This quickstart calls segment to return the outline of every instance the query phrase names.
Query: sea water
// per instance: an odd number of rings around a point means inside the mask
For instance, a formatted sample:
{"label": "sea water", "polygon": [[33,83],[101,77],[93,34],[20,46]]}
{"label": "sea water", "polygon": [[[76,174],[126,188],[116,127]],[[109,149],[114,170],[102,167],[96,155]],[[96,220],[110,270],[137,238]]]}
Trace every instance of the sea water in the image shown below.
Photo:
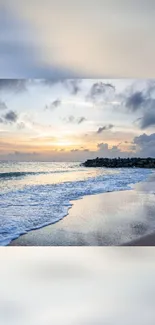
{"label": "sea water", "polygon": [[151,172],[149,169],[129,168],[110,169],[102,168],[87,168],[83,166],[78,162],[63,162],[59,163],[51,162],[32,162],[27,163],[21,162],[0,162],[0,245],[5,245],[9,244],[11,240],[33,229],[37,229],[50,224],[57,222],[66,216],[73,200],[79,199],[86,195],[130,189],[132,184],[146,180]]}

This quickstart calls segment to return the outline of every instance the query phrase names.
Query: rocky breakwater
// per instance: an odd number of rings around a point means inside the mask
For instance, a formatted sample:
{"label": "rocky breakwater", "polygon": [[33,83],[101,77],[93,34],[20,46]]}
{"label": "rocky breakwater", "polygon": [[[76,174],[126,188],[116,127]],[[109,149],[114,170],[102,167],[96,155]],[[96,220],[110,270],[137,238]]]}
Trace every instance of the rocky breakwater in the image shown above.
{"label": "rocky breakwater", "polygon": [[84,162],[82,165],[86,167],[99,167],[116,168],[155,168],[155,158],[114,158],[98,158],[98,157],[95,159],[90,159]]}

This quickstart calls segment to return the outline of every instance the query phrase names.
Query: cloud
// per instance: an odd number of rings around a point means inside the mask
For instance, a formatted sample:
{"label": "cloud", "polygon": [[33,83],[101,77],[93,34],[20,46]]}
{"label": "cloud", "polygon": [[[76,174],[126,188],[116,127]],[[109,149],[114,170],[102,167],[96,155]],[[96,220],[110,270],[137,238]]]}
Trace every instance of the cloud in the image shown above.
{"label": "cloud", "polygon": [[152,97],[155,93],[155,84],[154,80],[147,80],[143,81],[137,81],[133,82],[130,86],[125,89],[124,93],[121,94],[122,103],[125,104],[126,107],[133,112],[145,109],[145,107],[153,97]]}
{"label": "cloud", "polygon": [[119,148],[119,144],[118,146],[115,146],[109,147],[108,143],[105,143],[101,142],[103,143],[98,143],[97,146],[96,150],[92,150],[81,148],[82,149],[75,148],[77,149],[72,149],[67,155],[68,162],[70,160],[79,161],[83,161],[87,159],[92,159],[98,157],[112,158],[117,157],[115,158],[122,157],[128,157],[135,156],[135,151],[134,153],[135,147],[134,145],[134,151],[133,148],[130,148],[130,151],[123,151]]}
{"label": "cloud", "polygon": [[127,108],[132,109],[130,110],[135,111],[139,109],[143,106],[146,101],[146,97],[144,95],[142,91],[138,91],[132,94],[127,98],[126,103],[125,103]]}
{"label": "cloud", "polygon": [[75,121],[75,117],[71,115],[69,116],[68,117],[68,118],[63,119],[68,123],[74,123]]}
{"label": "cloud", "polygon": [[53,86],[58,83],[63,83],[63,79],[58,77],[59,78],[56,77],[52,77],[54,78],[49,77],[48,79],[44,78],[46,79],[42,79],[40,80],[41,84],[45,85],[43,86],[48,86],[49,87]]}
{"label": "cloud", "polygon": [[2,160],[19,161],[35,161],[40,159],[42,161],[40,158],[41,158],[40,154],[38,152],[32,151],[33,152],[23,151],[15,150],[14,152],[10,152],[6,154],[2,154],[2,151],[0,156]]}
{"label": "cloud", "polygon": [[155,80],[145,81],[145,85],[142,90],[135,91],[134,89],[134,85],[131,85],[130,89],[128,89],[128,92],[121,95],[122,97],[122,104],[125,104],[125,106],[131,113],[137,112],[135,113],[140,112],[141,116],[141,117],[137,118],[135,122],[138,122],[138,126],[142,129],[146,129],[147,128],[155,125]]}
{"label": "cloud", "polygon": [[[128,151],[123,151],[119,146],[120,144],[111,147],[108,143],[101,142],[97,144],[96,149],[92,150],[83,147],[77,148],[72,148],[69,152],[63,149],[65,148],[60,148],[60,150],[52,150],[49,154],[43,153],[38,153],[34,151],[32,152],[26,151],[24,152],[20,150],[15,151],[9,154],[7,159],[11,159],[16,160],[23,159],[30,160],[28,159],[36,160],[36,155],[38,160],[43,161],[45,160],[50,161],[54,159],[56,161],[83,161],[87,159],[90,159],[98,157],[110,158],[127,157],[155,157],[155,133],[151,134],[152,135],[143,134],[139,136],[134,138],[132,144],[128,147]],[[2,143],[3,144],[2,148],[6,147],[5,148],[10,150],[10,146],[6,144]]]}
{"label": "cloud", "polygon": [[82,80],[80,79],[74,78],[76,79],[69,79],[69,75],[71,74],[68,74],[67,78],[62,78],[64,79],[57,77],[53,78],[43,79],[41,81],[43,85],[50,87],[54,86],[54,85],[59,83],[63,85],[68,91],[71,95],[77,95],[80,91],[81,89],[80,84]]}
{"label": "cloud", "polygon": [[7,107],[6,103],[0,100],[0,110],[4,110],[8,108]]}
{"label": "cloud", "polygon": [[108,144],[106,143],[98,143],[97,148],[99,149],[97,150],[102,150],[106,149],[107,151],[108,147]]}
{"label": "cloud", "polygon": [[[105,157],[109,158],[120,157],[129,157],[135,155],[131,147],[131,151],[123,151],[119,148],[119,144],[118,146],[115,146],[109,147],[108,143],[103,143],[103,142],[97,144],[97,150],[90,150],[86,148],[86,149],[83,148],[82,150],[76,149],[72,149],[70,152],[71,154],[68,154],[68,159],[75,160],[76,162],[76,159],[80,161],[81,160],[83,161],[87,159],[92,159],[97,157]],[[74,152],[74,156],[70,155],[73,154]]]}
{"label": "cloud", "polygon": [[106,131],[111,129],[115,126],[112,124],[108,124],[110,125],[106,125],[102,127],[99,127],[96,133],[99,134],[103,132],[104,131]]}
{"label": "cloud", "polygon": [[86,98],[93,101],[97,101],[98,99],[102,99],[102,100],[110,96],[111,98],[111,96],[115,91],[115,87],[110,83],[109,83],[98,82],[94,83],[91,87],[89,92]]}
{"label": "cloud", "polygon": [[81,89],[80,87],[81,79],[67,79],[69,80],[64,80],[64,82],[63,82],[66,86],[68,90],[69,90],[72,95],[77,95]]}
{"label": "cloud", "polygon": [[111,148],[110,149],[108,143],[98,143],[97,147],[98,149],[97,154],[103,157],[113,158],[114,157],[122,157],[129,156],[132,154],[129,152],[122,152],[120,148],[118,147],[120,146],[114,146]]}
{"label": "cloud", "polygon": [[77,123],[80,124],[84,122],[85,120],[86,122],[86,118],[85,117],[81,117],[77,119]]}
{"label": "cloud", "polygon": [[150,100],[152,101],[146,102],[146,108],[145,106],[146,111],[145,111],[143,116],[140,120],[140,125],[141,129],[145,129],[147,128],[155,125],[155,100]]}
{"label": "cloud", "polygon": [[27,89],[26,86],[27,85],[29,80],[23,79],[0,79],[0,91],[13,91],[18,92],[25,91]]}
{"label": "cloud", "polygon": [[39,154],[36,152],[26,152],[16,151],[12,154],[9,155],[21,156],[19,157],[24,157],[27,156],[25,157],[30,156],[36,156]]}
{"label": "cloud", "polygon": [[143,157],[155,157],[155,133],[148,135],[144,133],[145,134],[143,134],[139,136],[134,138],[133,143],[134,144],[137,146],[136,153],[137,151],[137,155],[139,155]]}
{"label": "cloud", "polygon": [[150,135],[148,135],[144,133],[144,134],[141,135],[137,137],[135,137],[133,142],[136,144],[140,145],[140,146],[144,145],[148,145],[150,142],[155,141],[155,133],[154,133]]}
{"label": "cloud", "polygon": [[25,128],[26,126],[24,122],[21,122],[17,124],[17,128],[21,130]]}
{"label": "cloud", "polygon": [[86,122],[86,118],[82,116],[77,118],[76,119],[73,115],[69,115],[71,116],[67,116],[69,117],[67,118],[62,119],[67,123],[73,123],[80,124],[84,122],[85,120]]}
{"label": "cloud", "polygon": [[7,112],[4,116],[3,115],[4,119],[5,122],[14,123],[17,121],[18,117],[16,113],[17,112],[11,111]]}
{"label": "cloud", "polygon": [[151,96],[155,95],[155,80],[154,79],[150,79],[146,81],[146,93],[147,97],[151,97]]}
{"label": "cloud", "polygon": [[92,152],[88,149],[86,148],[76,149],[78,148],[74,149],[71,149],[69,154],[70,156],[70,153],[76,153],[77,155],[75,158],[76,161],[76,157],[78,159],[84,159],[85,158],[86,159],[88,154]]}
{"label": "cloud", "polygon": [[[58,75],[54,76],[54,74],[52,78],[52,76],[48,78],[41,79],[41,81],[40,81],[44,86],[51,87],[55,86],[57,84],[61,84],[65,86],[67,88],[69,87],[69,83],[70,79],[68,79],[69,77],[69,74],[67,79],[67,75],[66,77],[56,76]],[[74,80],[73,78],[72,80]]]}
{"label": "cloud", "polygon": [[51,104],[50,102],[50,104],[45,106],[45,109],[50,109],[51,110],[56,108],[60,106],[61,104],[61,100],[59,99],[54,100]]}
{"label": "cloud", "polygon": [[79,150],[77,149],[72,149],[71,152],[79,152]]}

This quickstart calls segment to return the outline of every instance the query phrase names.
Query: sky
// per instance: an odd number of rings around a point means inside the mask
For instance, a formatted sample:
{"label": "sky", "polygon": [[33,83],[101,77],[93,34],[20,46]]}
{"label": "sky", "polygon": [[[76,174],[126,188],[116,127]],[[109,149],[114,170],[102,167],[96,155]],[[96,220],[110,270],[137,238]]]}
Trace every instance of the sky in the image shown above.
{"label": "sky", "polygon": [[31,161],[83,161],[88,158],[103,157],[129,157],[133,156],[148,157],[155,157],[155,81],[151,79],[59,79],[0,79],[0,160]]}
{"label": "sky", "polygon": [[1,78],[49,78],[53,77],[70,78],[153,78],[155,74],[155,67],[154,63],[155,51],[154,33],[155,27],[155,0],[149,0],[56,0],[0,0],[0,64]]}
{"label": "sky", "polygon": [[98,156],[115,157],[122,156],[155,156],[155,146],[154,123],[155,119],[154,104],[154,85],[155,67],[154,63],[155,51],[154,33],[155,27],[155,0],[60,0],[26,0],[0,0],[0,156],[0,160],[43,161],[80,161]]}

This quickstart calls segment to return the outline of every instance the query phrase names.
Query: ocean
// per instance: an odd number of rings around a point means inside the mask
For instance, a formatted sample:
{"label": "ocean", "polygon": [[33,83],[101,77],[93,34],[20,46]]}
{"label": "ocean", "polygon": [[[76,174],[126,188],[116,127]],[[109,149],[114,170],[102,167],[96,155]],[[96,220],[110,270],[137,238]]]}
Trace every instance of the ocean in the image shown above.
{"label": "ocean", "polygon": [[84,167],[78,162],[27,162],[0,162],[0,246],[8,245],[12,240],[29,231],[57,222],[66,216],[72,205],[70,201],[79,199],[87,195],[131,189],[133,184],[146,180],[152,171],[148,169],[142,169],[136,168],[132,169],[124,168],[117,169],[95,168],[88,168]]}

